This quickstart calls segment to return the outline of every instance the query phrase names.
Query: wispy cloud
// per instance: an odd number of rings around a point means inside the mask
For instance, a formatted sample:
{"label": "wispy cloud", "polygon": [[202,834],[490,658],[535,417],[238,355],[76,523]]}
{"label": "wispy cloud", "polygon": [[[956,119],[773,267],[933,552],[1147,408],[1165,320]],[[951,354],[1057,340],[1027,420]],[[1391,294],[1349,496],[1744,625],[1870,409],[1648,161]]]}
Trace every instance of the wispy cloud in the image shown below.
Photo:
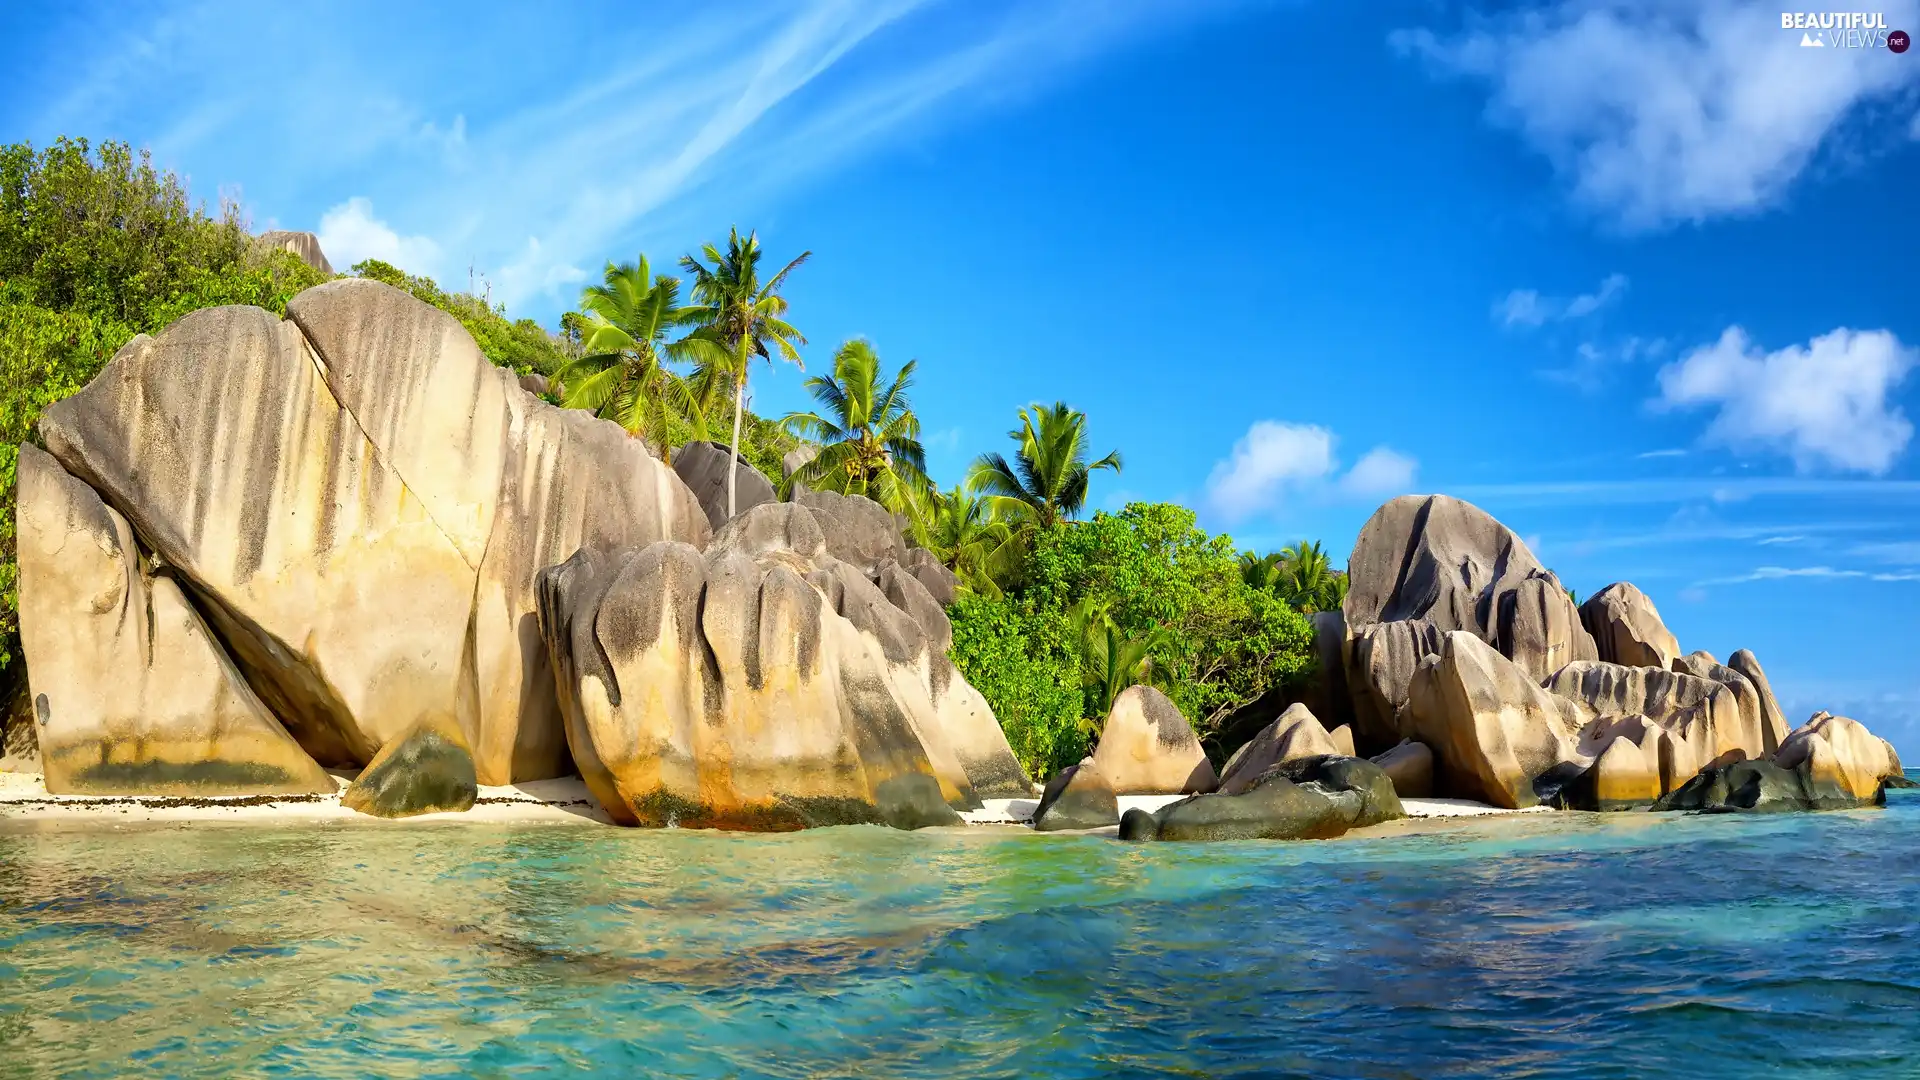
{"label": "wispy cloud", "polygon": [[1684,449],[1674,448],[1667,448],[1643,452],[1635,455],[1636,459],[1643,460],[1674,458],[1678,458],[1686,456],[1688,452]]}
{"label": "wispy cloud", "polygon": [[336,264],[388,250],[413,262],[409,269],[462,283],[471,260],[507,304],[555,307],[605,259],[743,221],[783,189],[886,145],[903,130],[921,131],[1034,91],[1085,61],[1164,28],[1237,5],[1229,0],[1173,7],[1136,0],[1093,8],[1063,0],[959,4],[920,0],[814,0],[688,8],[669,20],[546,8],[506,9],[479,20],[463,7],[346,2],[296,10],[260,9],[231,0],[169,3],[146,19],[102,20],[90,55],[111,59],[59,68],[30,129],[40,138],[61,131],[160,132],[152,147],[164,163],[184,166],[199,186],[245,180],[256,214],[291,228],[319,228],[324,217],[353,252],[330,255]]}
{"label": "wispy cloud", "polygon": [[1773,566],[1761,566],[1747,573],[1734,576],[1708,579],[1695,583],[1695,588],[1732,585],[1768,581],[1783,581],[1801,579],[1834,580],[1866,580],[1874,582],[1895,582],[1920,581],[1920,573],[1902,572],[1871,572],[1854,569],[1837,569],[1831,566],[1819,565],[1793,568]]}
{"label": "wispy cloud", "polygon": [[[1880,51],[1801,50],[1798,33],[1780,29],[1779,7],[1755,0],[1713,0],[1689,4],[1646,3],[1642,0],[1560,0],[1547,6],[1493,18],[1470,18],[1463,32],[1443,36],[1425,28],[1396,32],[1390,40],[1405,53],[1426,59],[1441,73],[1480,80],[1490,87],[1489,116],[1516,131],[1571,180],[1576,200],[1629,229],[1645,229],[1761,210],[1776,204],[1845,119],[1873,103],[1895,103],[1920,79],[1920,67]],[[1915,0],[1887,0],[1881,7],[1890,25],[1913,25]]]}
{"label": "wispy cloud", "polygon": [[1493,316],[1505,327],[1535,328],[1550,322],[1583,318],[1592,315],[1618,299],[1626,290],[1629,281],[1624,274],[1615,273],[1606,277],[1593,292],[1577,295],[1569,299],[1546,296],[1534,289],[1515,289],[1493,307]]}

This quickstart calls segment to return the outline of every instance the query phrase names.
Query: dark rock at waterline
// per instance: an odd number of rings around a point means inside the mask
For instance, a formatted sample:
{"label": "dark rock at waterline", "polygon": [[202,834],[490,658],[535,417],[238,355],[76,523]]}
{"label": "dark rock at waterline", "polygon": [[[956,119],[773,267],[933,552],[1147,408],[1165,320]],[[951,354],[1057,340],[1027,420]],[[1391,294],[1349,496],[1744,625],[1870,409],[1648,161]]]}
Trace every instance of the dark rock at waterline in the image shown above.
{"label": "dark rock at waterline", "polygon": [[1112,787],[1090,758],[1059,772],[1047,785],[1032,820],[1033,828],[1038,831],[1082,830],[1114,826],[1120,819],[1117,798]]}
{"label": "dark rock at waterline", "polygon": [[1184,840],[1311,839],[1339,836],[1348,830],[1406,816],[1388,775],[1377,764],[1335,754],[1287,762],[1268,771],[1245,792],[1237,795],[1201,794],[1174,803],[1151,815],[1135,808],[1121,819],[1121,839],[1177,841]]}
{"label": "dark rock at waterline", "polygon": [[478,795],[475,765],[469,748],[457,725],[445,718],[426,718],[385,745],[342,795],[343,806],[374,816],[396,818],[436,812],[459,812],[471,808]]}
{"label": "dark rock at waterline", "polygon": [[1678,789],[1658,801],[1653,809],[1666,811],[1729,812],[1773,812],[1848,809],[1885,803],[1884,786],[1876,790],[1872,799],[1863,800],[1817,774],[1808,764],[1789,770],[1770,760],[1739,762],[1705,769]]}

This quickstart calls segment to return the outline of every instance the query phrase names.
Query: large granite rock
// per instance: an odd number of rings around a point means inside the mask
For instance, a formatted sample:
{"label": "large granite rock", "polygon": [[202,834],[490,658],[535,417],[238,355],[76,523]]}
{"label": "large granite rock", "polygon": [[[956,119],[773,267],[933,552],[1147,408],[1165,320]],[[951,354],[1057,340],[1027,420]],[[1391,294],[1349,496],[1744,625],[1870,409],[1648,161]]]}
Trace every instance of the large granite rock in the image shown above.
{"label": "large granite rock", "polygon": [[1599,660],[1622,665],[1668,668],[1681,656],[1677,639],[1665,626],[1652,601],[1631,583],[1617,582],[1590,596],[1579,610],[1581,621],[1596,642]]}
{"label": "large granite rock", "polygon": [[331,276],[335,271],[323,250],[317,236],[311,232],[280,230],[271,230],[254,239],[251,249],[256,252],[283,251],[293,254],[314,269]]}
{"label": "large granite rock", "polygon": [[1141,809],[1129,810],[1121,820],[1120,837],[1127,840],[1196,841],[1262,839],[1311,839],[1338,836],[1352,829],[1406,816],[1389,778],[1377,764],[1351,757],[1322,756],[1292,761],[1268,770],[1244,791],[1236,794],[1200,794],[1149,813]]}
{"label": "large granite rock", "polygon": [[610,814],[621,823],[767,829],[874,821],[907,827],[958,822],[951,807],[976,807],[981,790],[1032,792],[983,700],[935,653],[927,629],[857,570],[828,553],[817,516],[796,504],[768,503],[729,522],[705,554],[688,545],[668,542],[610,556],[586,549],[541,577],[541,616],[567,716],[567,736],[583,777]]}
{"label": "large granite rock", "polygon": [[1258,733],[1230,757],[1221,772],[1217,792],[1226,795],[1239,794],[1251,788],[1256,781],[1276,766],[1296,760],[1344,754],[1351,757],[1352,747],[1340,747],[1311,711],[1303,703],[1290,706],[1272,723]]}
{"label": "large granite rock", "polygon": [[1821,809],[1882,803],[1887,782],[1904,780],[1900,759],[1890,743],[1871,734],[1865,726],[1850,718],[1821,712],[1789,734],[1771,760],[1782,768],[1798,771],[1809,799]]}
{"label": "large granite rock", "polygon": [[1213,791],[1217,776],[1189,722],[1163,693],[1151,686],[1137,685],[1125,689],[1118,695],[1103,726],[1092,760],[1119,795],[1174,794]]}
{"label": "large granite rock", "polygon": [[332,792],[336,785],[257,698],[171,574],[140,548],[128,523],[85,484],[67,474],[52,457],[29,444],[19,448],[16,514],[23,646],[30,659],[28,677],[46,786],[52,793],[188,795]]}
{"label": "large granite rock", "polygon": [[326,765],[362,766],[418,717],[450,706],[471,748],[480,783],[559,776],[571,768],[535,613],[534,576],[583,547],[620,548],[669,539],[703,545],[711,532],[704,513],[682,483],[617,426],[540,402],[486,359],[453,317],[377,282],[347,278],[297,295],[284,322],[254,307],[212,308],[189,314],[154,338],[136,337],[86,389],[43,412],[39,428],[54,457],[128,519],[135,534],[169,566],[262,700],[309,754]]}
{"label": "large granite rock", "polygon": [[1648,744],[1646,739],[1637,739],[1626,733],[1615,733],[1605,740],[1590,766],[1563,786],[1556,801],[1563,808],[1593,811],[1649,809],[1665,792],[1658,754],[1658,743]]}
{"label": "large granite rock", "polygon": [[1767,730],[1780,732],[1782,742],[1788,729],[1784,714],[1772,690],[1768,679],[1756,656],[1749,650],[1742,649],[1733,653],[1727,662],[1727,666],[1745,677],[1755,688],[1759,696],[1763,723]]}
{"label": "large granite rock", "polygon": [[902,567],[922,584],[936,603],[943,608],[953,605],[959,585],[958,576],[941,562],[933,552],[924,548],[915,547],[908,550]]}
{"label": "large granite rock", "polygon": [[1709,765],[1763,757],[1767,752],[1767,738],[1756,713],[1746,709],[1734,690],[1710,678],[1649,667],[1630,667],[1593,660],[1569,664],[1546,683],[1548,690],[1577,704],[1592,720],[1590,740],[1603,730],[1626,733],[1656,757],[1663,795]]}
{"label": "large granite rock", "polygon": [[1571,764],[1581,771],[1592,761],[1580,753],[1580,735],[1586,718],[1573,703],[1548,692],[1534,683],[1526,670],[1471,632],[1455,630],[1446,634],[1439,654],[1423,662],[1410,683],[1408,711],[1413,737],[1430,747],[1436,760],[1436,784],[1442,792],[1507,808],[1523,808],[1539,804],[1546,785],[1556,788]]}
{"label": "large granite rock", "polygon": [[737,513],[742,513],[756,505],[778,501],[772,483],[757,469],[743,459],[736,464],[731,449],[705,441],[691,441],[676,449],[672,456],[673,470],[698,500],[713,529],[718,530],[729,520],[728,503],[728,474],[730,470],[735,474]]}
{"label": "large granite rock", "polygon": [[1716,662],[1711,655],[1702,651],[1678,658],[1670,664],[1672,670],[1710,681],[1725,687],[1732,696],[1741,717],[1740,730],[1755,740],[1756,750],[1749,747],[1749,757],[1773,753],[1788,735],[1784,720],[1776,707],[1770,711],[1757,685],[1738,669]]}
{"label": "large granite rock", "polygon": [[868,576],[875,576],[886,562],[904,563],[907,558],[907,545],[893,516],[878,504],[862,496],[849,496],[830,491],[797,490],[792,501],[808,508],[819,522],[825,535],[827,553],[855,567]]}
{"label": "large granite rock", "polygon": [[1047,785],[1033,815],[1032,827],[1038,831],[1085,830],[1117,825],[1119,820],[1118,802],[1111,785],[1090,758],[1060,771]]}
{"label": "large granite rock", "polygon": [[1356,742],[1363,751],[1375,752],[1413,735],[1406,712],[1409,684],[1420,663],[1439,651],[1441,635],[1458,630],[1471,633],[1517,664],[1535,684],[1571,661],[1597,658],[1596,646],[1556,576],[1541,566],[1518,536],[1476,506],[1445,496],[1404,496],[1385,503],[1364,525],[1348,563],[1350,588],[1342,609],[1347,638],[1347,675],[1354,704]]}

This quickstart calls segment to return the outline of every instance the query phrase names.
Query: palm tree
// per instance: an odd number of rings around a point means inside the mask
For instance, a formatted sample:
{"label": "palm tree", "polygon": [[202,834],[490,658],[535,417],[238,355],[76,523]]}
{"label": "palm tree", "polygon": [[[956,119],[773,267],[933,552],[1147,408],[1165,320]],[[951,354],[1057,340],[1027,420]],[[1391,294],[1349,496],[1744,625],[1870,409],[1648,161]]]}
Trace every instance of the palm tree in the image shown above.
{"label": "palm tree", "polygon": [[1008,520],[1043,529],[1076,516],[1084,504],[1092,471],[1102,469],[1121,470],[1121,455],[1112,451],[1097,461],[1087,463],[1086,416],[1059,401],[1049,408],[1036,403],[1020,412],[1022,427],[1008,434],[1020,446],[1012,463],[998,453],[983,454],[970,469],[969,485],[987,494],[996,513]]}
{"label": "palm tree", "polygon": [[702,413],[688,385],[665,364],[679,346],[665,342],[670,329],[692,322],[692,309],[678,305],[680,281],[671,275],[650,276],[648,260],[642,254],[636,263],[606,265],[603,283],[584,289],[581,305],[586,315],[573,324],[581,339],[582,354],[555,372],[553,378],[562,389],[562,403],[568,407],[586,409],[653,443],[670,465],[670,428],[674,418],[698,418]]}
{"label": "palm tree", "polygon": [[1243,581],[1252,589],[1279,594],[1284,573],[1285,555],[1278,552],[1261,556],[1249,551],[1241,553],[1239,565]]}
{"label": "palm tree", "polygon": [[693,275],[693,292],[698,303],[692,310],[701,328],[689,337],[688,352],[698,363],[695,379],[700,386],[703,411],[723,380],[731,380],[734,393],[733,464],[728,476],[728,515],[736,513],[740,434],[750,362],[756,355],[771,363],[775,349],[785,359],[803,367],[796,345],[807,342],[784,318],[789,302],[778,293],[788,274],[811,256],[805,251],[763,284],[758,276],[761,251],[754,232],[743,238],[731,228],[725,252],[710,243],[703,247],[704,262],[692,255],[682,256],[681,266]]}
{"label": "palm tree", "polygon": [[1094,694],[1096,716],[1089,722],[1083,719],[1082,726],[1090,735],[1097,735],[1115,700],[1128,687],[1148,681],[1152,666],[1149,655],[1165,636],[1165,630],[1157,628],[1142,638],[1128,637],[1105,610],[1084,599],[1071,610],[1070,617],[1081,641],[1083,690]]}
{"label": "palm tree", "polygon": [[788,432],[821,444],[818,454],[786,481],[851,495],[868,496],[889,510],[905,513],[914,509],[913,495],[931,490],[925,471],[925,451],[918,439],[920,426],[907,395],[917,362],[909,360],[883,389],[879,357],[869,341],[855,338],[843,344],[835,355],[833,375],[809,377],[804,386],[819,406],[819,411],[790,413],[781,423]]}
{"label": "palm tree", "polygon": [[974,592],[997,597],[1020,564],[1024,548],[1015,532],[1006,522],[994,519],[988,503],[960,484],[947,493],[931,492],[929,497],[917,501],[921,510],[912,519],[917,542],[930,550]]}

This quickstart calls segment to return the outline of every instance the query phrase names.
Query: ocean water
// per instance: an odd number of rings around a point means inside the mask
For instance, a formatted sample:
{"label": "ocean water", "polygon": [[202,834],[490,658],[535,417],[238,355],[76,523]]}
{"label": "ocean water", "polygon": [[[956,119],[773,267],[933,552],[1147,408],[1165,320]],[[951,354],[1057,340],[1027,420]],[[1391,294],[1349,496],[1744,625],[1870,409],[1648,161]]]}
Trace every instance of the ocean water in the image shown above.
{"label": "ocean water", "polygon": [[1343,1076],[1382,1077],[1914,1077],[1920,1068],[1920,792],[1896,792],[1885,810],[1789,816],[1532,815],[1324,842],[1131,846],[1109,839],[994,832],[902,834],[870,826],[758,837],[569,826],[188,827],[0,832],[0,1076],[517,1076],[561,1070],[606,1077],[910,1077]]}

